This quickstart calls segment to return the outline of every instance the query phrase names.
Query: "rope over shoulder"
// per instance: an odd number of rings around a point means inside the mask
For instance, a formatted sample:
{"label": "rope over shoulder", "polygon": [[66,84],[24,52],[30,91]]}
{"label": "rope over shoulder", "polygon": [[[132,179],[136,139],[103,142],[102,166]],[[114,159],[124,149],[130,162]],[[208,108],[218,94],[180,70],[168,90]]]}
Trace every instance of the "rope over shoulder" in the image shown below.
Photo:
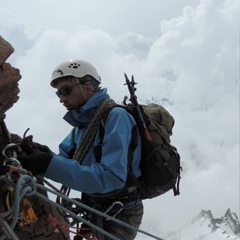
{"label": "rope over shoulder", "polygon": [[[103,119],[107,116],[108,113],[110,108],[116,105],[115,101],[109,98],[108,99],[104,99],[100,104],[97,109],[91,120],[91,122],[88,127],[79,146],[76,149],[73,158],[81,164],[93,141],[95,137],[101,121]],[[65,195],[69,196],[71,189],[63,185],[62,185],[60,189],[60,192]],[[56,202],[67,208],[69,207],[69,203],[67,202],[63,199],[61,200],[59,196],[57,196]]]}
{"label": "rope over shoulder", "polygon": [[80,163],[80,165],[89,148],[92,143],[97,132],[97,130],[102,119],[107,115],[109,110],[112,106],[116,105],[115,101],[111,99],[106,99],[104,100],[103,100],[97,109],[84,135],[80,145],[79,145],[74,154],[73,159],[77,160]]}

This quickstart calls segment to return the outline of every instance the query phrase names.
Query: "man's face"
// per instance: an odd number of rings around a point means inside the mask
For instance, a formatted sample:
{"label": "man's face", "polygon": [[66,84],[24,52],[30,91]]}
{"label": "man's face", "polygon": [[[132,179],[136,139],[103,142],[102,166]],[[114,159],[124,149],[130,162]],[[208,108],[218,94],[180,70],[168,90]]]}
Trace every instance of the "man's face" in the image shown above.
{"label": "man's face", "polygon": [[85,104],[85,100],[84,99],[83,94],[87,94],[86,90],[83,88],[80,89],[81,85],[77,84],[75,79],[72,77],[64,77],[56,83],[57,93],[60,99],[60,103],[63,103],[64,107],[66,107],[67,110],[80,110],[81,107]]}

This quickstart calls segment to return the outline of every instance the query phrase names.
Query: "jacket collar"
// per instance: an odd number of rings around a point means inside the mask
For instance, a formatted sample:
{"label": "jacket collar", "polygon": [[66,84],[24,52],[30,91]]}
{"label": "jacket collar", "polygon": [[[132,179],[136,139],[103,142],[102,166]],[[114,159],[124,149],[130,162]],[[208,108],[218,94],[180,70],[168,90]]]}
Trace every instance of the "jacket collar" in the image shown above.
{"label": "jacket collar", "polygon": [[106,87],[95,94],[90,98],[88,100],[81,108],[79,111],[73,110],[67,112],[63,118],[66,121],[71,125],[74,127],[83,127],[87,126],[90,122],[96,110],[100,104],[103,100],[109,98],[109,94],[108,96],[107,91]]}

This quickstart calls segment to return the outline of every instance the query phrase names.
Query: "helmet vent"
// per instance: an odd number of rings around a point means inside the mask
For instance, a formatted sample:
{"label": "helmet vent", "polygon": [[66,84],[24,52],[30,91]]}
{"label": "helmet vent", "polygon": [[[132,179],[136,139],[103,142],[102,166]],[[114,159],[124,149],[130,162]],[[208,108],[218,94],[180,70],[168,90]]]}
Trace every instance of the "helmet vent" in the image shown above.
{"label": "helmet vent", "polygon": [[71,63],[69,66],[69,68],[73,68],[76,69],[81,66],[79,63]]}

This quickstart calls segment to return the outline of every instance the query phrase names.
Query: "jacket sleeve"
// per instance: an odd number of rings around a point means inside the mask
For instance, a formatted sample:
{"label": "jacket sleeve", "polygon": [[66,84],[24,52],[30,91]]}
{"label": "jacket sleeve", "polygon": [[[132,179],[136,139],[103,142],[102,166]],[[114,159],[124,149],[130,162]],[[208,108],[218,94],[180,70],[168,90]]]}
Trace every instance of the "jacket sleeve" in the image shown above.
{"label": "jacket sleeve", "polygon": [[[127,113],[124,109],[118,108],[112,108],[105,123],[105,131],[102,148],[102,156],[100,162],[98,164],[91,153],[85,157],[82,166],[77,161],[66,159],[66,153],[62,152],[62,154],[54,156],[50,163],[45,176],[55,181],[60,182],[66,186],[76,190],[90,194],[97,193],[102,194],[117,190],[123,187],[127,179],[129,146],[130,146],[132,134],[131,133],[136,124],[132,116]],[[133,153],[133,161],[132,166],[134,169],[134,174],[138,177],[140,173],[139,165],[140,161],[140,143]],[[68,135],[67,142],[71,144],[71,136]],[[67,145],[61,144],[67,148]],[[91,164],[84,164],[87,163],[91,162]],[[95,140],[96,143],[99,140]]]}

